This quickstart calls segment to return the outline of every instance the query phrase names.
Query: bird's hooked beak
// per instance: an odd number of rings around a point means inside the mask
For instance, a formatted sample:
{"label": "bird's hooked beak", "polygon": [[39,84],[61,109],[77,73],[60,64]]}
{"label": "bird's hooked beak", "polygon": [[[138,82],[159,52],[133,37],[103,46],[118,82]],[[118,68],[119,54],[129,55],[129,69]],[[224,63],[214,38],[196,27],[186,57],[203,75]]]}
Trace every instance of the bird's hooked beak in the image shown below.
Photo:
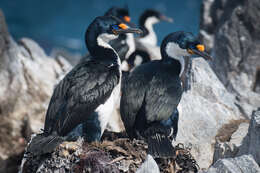
{"label": "bird's hooked beak", "polygon": [[116,35],[126,33],[132,33],[141,34],[143,33],[141,29],[137,28],[134,28],[130,27],[127,25],[123,23],[120,23],[117,28],[113,28],[112,32]]}
{"label": "bird's hooked beak", "polygon": [[197,57],[202,57],[206,60],[213,60],[213,59],[209,54],[205,52],[205,46],[201,44],[197,44],[195,48],[189,48],[187,49],[188,53],[192,54],[193,55],[197,55]]}
{"label": "bird's hooked beak", "polygon": [[160,15],[160,20],[165,21],[171,23],[173,23],[174,19],[173,21],[173,18],[165,16],[166,15]]}

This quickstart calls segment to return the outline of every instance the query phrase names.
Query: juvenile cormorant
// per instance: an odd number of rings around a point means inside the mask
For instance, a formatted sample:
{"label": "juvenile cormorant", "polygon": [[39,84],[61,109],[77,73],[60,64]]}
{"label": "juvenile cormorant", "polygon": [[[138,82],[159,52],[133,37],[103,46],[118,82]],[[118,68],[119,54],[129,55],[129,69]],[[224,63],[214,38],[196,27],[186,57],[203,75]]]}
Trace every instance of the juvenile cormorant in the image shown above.
{"label": "juvenile cormorant", "polygon": [[169,34],[163,41],[161,45],[161,52],[162,60],[155,60],[141,65],[135,68],[129,75],[122,89],[122,94],[120,107],[121,115],[126,131],[131,138],[138,138],[145,139],[148,144],[148,153],[156,157],[167,157],[172,156],[172,147],[171,140],[177,135],[178,112],[174,113],[180,101],[182,94],[182,89],[180,76],[183,71],[184,65],[184,56],[198,57],[202,57],[206,59],[212,59],[209,55],[204,52],[204,47],[191,33],[182,31]]}
{"label": "juvenile cormorant", "polygon": [[65,140],[75,140],[75,135],[83,135],[84,139],[89,142],[94,141],[99,141],[108,121],[120,93],[120,83],[121,77],[120,64],[120,60],[115,50],[107,43],[111,40],[117,38],[117,35],[123,33],[141,33],[141,30],[134,28],[130,28],[115,17],[109,16],[102,16],[96,18],[89,26],[86,32],[85,37],[86,45],[90,53],[91,57],[84,60],[72,69],[56,87],[50,101],[46,116],[44,128],[44,132],[33,138],[27,149],[28,153],[36,155],[42,154],[50,152],[60,143]]}

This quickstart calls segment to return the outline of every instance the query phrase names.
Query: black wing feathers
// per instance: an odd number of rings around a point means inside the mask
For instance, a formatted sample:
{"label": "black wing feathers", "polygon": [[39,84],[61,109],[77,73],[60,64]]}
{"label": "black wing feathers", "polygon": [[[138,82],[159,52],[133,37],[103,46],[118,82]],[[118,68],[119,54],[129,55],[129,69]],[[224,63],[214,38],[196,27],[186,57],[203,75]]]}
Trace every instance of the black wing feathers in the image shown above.
{"label": "black wing feathers", "polygon": [[152,121],[159,121],[168,119],[172,114],[177,107],[179,103],[181,98],[182,90],[181,84],[179,79],[178,76],[174,76],[170,74],[157,72],[159,73],[154,75],[152,80],[150,81],[149,88],[147,91],[146,103],[146,107],[145,112],[148,123]]}
{"label": "black wing feathers", "polygon": [[115,86],[118,84],[120,75],[118,69],[118,65],[110,66],[97,62],[94,60],[86,60],[80,64],[79,64],[69,73],[65,77],[58,85],[55,89],[51,100],[49,106],[46,117],[45,126],[45,132],[51,133],[53,131],[57,131],[59,135],[63,136],[70,132],[74,128],[83,121],[87,119],[88,115],[92,113],[99,105],[104,103],[108,99],[112,92]]}
{"label": "black wing feathers", "polygon": [[[152,76],[151,72],[145,68],[146,64],[139,66],[128,76],[127,76],[122,85],[122,95],[121,99],[120,108],[121,117],[125,127],[127,133],[132,137],[134,131],[133,127],[136,121],[136,117],[142,106],[145,98],[145,94],[150,80]],[[151,63],[146,63],[149,64]]]}
{"label": "black wing feathers", "polygon": [[133,137],[133,127],[136,120],[136,116],[140,109],[142,105],[144,99],[145,93],[145,83],[147,81],[143,78],[141,78],[145,76],[141,76],[138,78],[132,78],[128,76],[123,85],[122,83],[122,94],[120,106],[120,112],[122,120],[123,120],[126,131],[130,137]]}
{"label": "black wing feathers", "polygon": [[[122,95],[121,102],[120,106],[122,119],[124,123],[127,133],[132,133],[134,126],[138,124],[140,127],[145,125],[148,123],[155,121],[167,120],[172,114],[176,108],[180,100],[182,92],[181,82],[180,84],[179,76],[174,75],[172,67],[169,65],[159,61],[153,61],[139,66],[129,75],[122,89]],[[135,122],[141,119],[139,116],[145,116],[144,119],[147,122]]]}

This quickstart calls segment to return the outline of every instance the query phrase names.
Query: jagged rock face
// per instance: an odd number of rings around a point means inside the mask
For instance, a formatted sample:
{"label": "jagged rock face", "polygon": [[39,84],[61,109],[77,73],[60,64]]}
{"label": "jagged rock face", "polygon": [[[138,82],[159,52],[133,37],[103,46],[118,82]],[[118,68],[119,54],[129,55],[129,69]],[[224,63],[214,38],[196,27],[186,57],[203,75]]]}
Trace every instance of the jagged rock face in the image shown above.
{"label": "jagged rock face", "polygon": [[260,168],[251,155],[245,155],[235,158],[223,159],[218,160],[215,164],[206,171],[201,171],[200,173],[240,173],[258,173],[260,172]]}
{"label": "jagged rock face", "polygon": [[258,108],[258,110],[253,112],[252,115],[252,119],[251,119],[247,135],[244,139],[242,145],[239,149],[239,151],[238,155],[249,154],[251,154],[259,165],[260,165],[260,148],[259,150],[260,142],[260,108]]}
{"label": "jagged rock face", "polygon": [[237,96],[237,103],[244,115],[249,118],[253,109],[260,105],[259,89],[260,83],[260,74],[259,76],[260,63],[259,59],[260,53],[259,35],[260,29],[260,23],[259,18],[260,14],[259,10],[260,6],[258,0],[229,0],[231,1],[223,0],[216,1],[208,0],[204,0],[202,5],[201,26],[200,36],[211,48],[214,58],[212,66],[218,77],[228,90],[236,94]]}
{"label": "jagged rock face", "polygon": [[2,12],[0,10],[0,79],[1,83],[0,90],[0,157],[3,161],[1,165],[2,166],[10,161],[9,157],[18,155],[22,153],[26,144],[26,140],[30,137],[31,131],[35,132],[43,127],[43,120],[53,88],[62,75],[67,72],[67,70],[71,68],[69,64],[61,58],[58,61],[47,56],[37,43],[29,39],[24,38],[20,40],[18,44],[16,43],[8,33]]}
{"label": "jagged rock face", "polygon": [[228,124],[227,123],[226,128],[234,128],[234,126],[238,126],[235,132],[229,130],[222,127],[222,136],[217,134],[215,146],[214,150],[213,163],[214,164],[217,160],[225,158],[231,158],[236,157],[239,151],[239,149],[242,145],[242,142],[245,136],[247,135],[249,124],[248,122],[243,122],[239,124],[239,122],[235,122],[232,124]]}
{"label": "jagged rock face", "polygon": [[191,90],[190,90],[183,94],[181,101],[178,108],[180,113],[179,130],[176,143],[182,142],[188,145],[190,142],[192,145],[192,154],[194,155],[195,159],[201,168],[207,168],[212,162],[213,155],[214,151],[211,144],[214,144],[215,137],[219,128],[224,124],[232,120],[240,119],[241,115],[238,109],[235,104],[235,97],[226,90],[206,61],[202,59],[197,59],[193,60],[192,67],[192,74]]}
{"label": "jagged rock face", "polygon": [[[256,172],[260,172],[260,169],[257,164],[260,164],[260,152],[259,148],[260,144],[260,107],[258,110],[253,112],[250,121],[249,128],[247,123],[241,123],[239,127],[232,135],[229,141],[224,142],[217,141],[215,146],[214,161],[214,165],[206,173],[217,172]],[[231,158],[229,159],[222,159],[224,158]]]}

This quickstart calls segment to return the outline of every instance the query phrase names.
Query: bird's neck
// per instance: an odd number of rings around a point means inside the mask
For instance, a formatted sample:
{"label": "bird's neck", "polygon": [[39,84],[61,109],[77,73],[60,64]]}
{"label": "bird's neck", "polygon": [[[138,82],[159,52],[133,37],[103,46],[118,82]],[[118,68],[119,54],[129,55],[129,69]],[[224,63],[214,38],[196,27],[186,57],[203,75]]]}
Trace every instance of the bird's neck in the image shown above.
{"label": "bird's neck", "polygon": [[127,59],[128,59],[130,55],[134,52],[136,48],[135,43],[134,34],[130,33],[129,33],[127,34],[126,35],[126,42],[129,47],[129,48],[125,56],[126,58]]}
{"label": "bird's neck", "polygon": [[112,64],[116,64],[120,65],[120,63],[121,63],[118,55],[114,49],[108,44],[109,40],[107,39],[105,34],[93,36],[94,35],[89,34],[89,36],[86,36],[86,44],[90,54],[95,60],[99,60],[103,62],[102,63]]}
{"label": "bird's neck", "polygon": [[182,52],[178,52],[181,50],[173,43],[174,44],[169,43],[171,44],[167,44],[166,47],[161,47],[161,48],[162,61],[169,63],[175,68],[175,73],[181,76],[184,70],[185,64],[184,57],[182,56],[183,54]]}
{"label": "bird's neck", "polygon": [[170,57],[168,56],[164,56],[161,61],[165,63],[166,64],[170,65],[172,69],[173,73],[179,76],[181,76],[184,69],[183,70],[184,66],[180,61],[175,58]]}
{"label": "bird's neck", "polygon": [[140,23],[140,26],[144,29],[144,33],[142,37],[140,39],[141,42],[144,42],[154,46],[158,45],[157,44],[157,37],[153,27],[154,24],[158,23],[158,20],[154,17],[150,17],[146,19],[144,23]]}

